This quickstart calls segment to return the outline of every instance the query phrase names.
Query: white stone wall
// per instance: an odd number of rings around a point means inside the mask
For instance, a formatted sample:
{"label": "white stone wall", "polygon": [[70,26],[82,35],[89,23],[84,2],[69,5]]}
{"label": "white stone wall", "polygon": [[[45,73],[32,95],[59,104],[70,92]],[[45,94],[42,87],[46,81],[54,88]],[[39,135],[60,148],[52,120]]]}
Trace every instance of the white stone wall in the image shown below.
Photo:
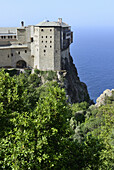
{"label": "white stone wall", "polygon": [[42,70],[54,70],[54,27],[40,27],[39,30],[39,69]]}
{"label": "white stone wall", "polygon": [[26,29],[22,28],[18,29],[17,30],[17,35],[18,43],[22,44],[26,44],[27,40],[26,42]]}
{"label": "white stone wall", "polygon": [[11,58],[11,61],[12,67],[16,67],[16,63],[20,60],[24,60],[27,64],[28,67],[32,67],[33,65],[31,58],[32,59],[31,57],[30,50],[29,50],[25,48],[21,49],[12,49],[11,52],[13,55]]}
{"label": "white stone wall", "polygon": [[0,50],[0,67],[11,66],[11,50],[9,49],[3,49],[5,50]]}
{"label": "white stone wall", "polygon": [[34,56],[34,68],[37,68],[38,70],[39,66],[39,27],[34,27],[34,31],[33,44],[32,42],[33,46],[31,48],[32,51],[30,52],[33,54],[30,54]]}

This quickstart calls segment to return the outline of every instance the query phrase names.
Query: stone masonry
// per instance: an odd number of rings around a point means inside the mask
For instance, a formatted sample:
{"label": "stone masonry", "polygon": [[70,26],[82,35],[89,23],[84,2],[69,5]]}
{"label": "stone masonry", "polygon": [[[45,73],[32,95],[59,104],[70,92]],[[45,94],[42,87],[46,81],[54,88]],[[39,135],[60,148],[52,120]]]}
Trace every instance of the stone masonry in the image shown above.
{"label": "stone masonry", "polygon": [[21,28],[13,27],[4,27],[6,28],[1,27],[0,30],[0,67],[11,68],[11,67],[16,68],[36,68],[42,70],[60,70],[64,69],[62,65],[62,60],[66,58],[69,60],[70,54],[69,49],[70,45],[72,42],[73,33],[71,31],[71,27],[67,24],[63,22],[61,18],[59,18],[57,22],[44,21],[36,25],[34,25],[24,26],[24,22],[22,20],[21,24]]}

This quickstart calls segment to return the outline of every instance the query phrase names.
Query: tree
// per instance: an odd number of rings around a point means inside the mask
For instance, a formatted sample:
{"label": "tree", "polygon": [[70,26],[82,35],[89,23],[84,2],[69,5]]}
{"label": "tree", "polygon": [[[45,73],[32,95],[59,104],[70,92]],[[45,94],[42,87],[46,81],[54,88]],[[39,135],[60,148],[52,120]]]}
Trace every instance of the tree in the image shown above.
{"label": "tree", "polygon": [[54,166],[56,167],[57,162],[61,159],[63,149],[70,135],[68,120],[70,112],[69,113],[68,105],[66,101],[65,93],[63,89],[61,89],[58,87],[50,87],[46,89],[50,92],[49,93],[48,96],[45,96],[39,99],[36,109],[33,112],[29,113],[25,112],[21,113],[15,112],[12,114],[13,116],[10,120],[10,121],[13,125],[13,127],[1,141],[0,150],[0,154],[2,158],[1,164],[2,168],[7,168],[9,167],[13,169],[24,169],[25,167],[29,168],[34,169],[42,168],[45,169],[45,167],[51,168]]}

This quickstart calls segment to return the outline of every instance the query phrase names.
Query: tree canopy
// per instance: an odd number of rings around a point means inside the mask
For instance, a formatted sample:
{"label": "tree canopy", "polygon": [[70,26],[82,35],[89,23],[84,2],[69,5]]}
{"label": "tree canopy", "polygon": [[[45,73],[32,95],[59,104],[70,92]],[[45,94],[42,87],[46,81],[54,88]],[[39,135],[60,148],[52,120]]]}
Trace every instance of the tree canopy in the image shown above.
{"label": "tree canopy", "polygon": [[[113,130],[114,122],[113,112],[114,114],[113,98],[109,99],[105,106],[98,108],[94,106],[89,107],[87,102],[72,104],[68,103],[64,89],[60,87],[58,83],[50,78],[46,79],[46,83],[42,85],[42,77],[38,75],[39,72],[32,74],[28,72],[17,75],[10,75],[1,69],[0,74],[0,169],[12,169],[17,170],[24,169],[29,169],[33,170],[42,169],[46,170],[51,169],[80,169],[84,170],[93,169],[110,169],[114,167],[113,163],[113,149],[114,145],[113,141],[114,135]],[[50,72],[51,77],[55,76],[55,73]],[[45,73],[41,72],[42,76]]]}

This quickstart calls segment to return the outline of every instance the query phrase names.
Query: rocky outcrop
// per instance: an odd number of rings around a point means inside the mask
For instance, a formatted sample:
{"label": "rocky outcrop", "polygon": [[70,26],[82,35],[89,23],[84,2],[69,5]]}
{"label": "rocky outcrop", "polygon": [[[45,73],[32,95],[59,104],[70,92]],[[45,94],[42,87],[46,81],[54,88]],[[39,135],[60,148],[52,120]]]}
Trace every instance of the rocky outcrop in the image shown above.
{"label": "rocky outcrop", "polygon": [[65,74],[64,72],[64,86],[66,90],[67,96],[68,94],[69,102],[73,103],[87,101],[87,102],[91,102],[88,92],[86,84],[82,82],[80,82],[80,80],[78,76],[77,70],[74,64],[73,65],[73,60],[71,56],[68,57],[70,58],[65,58],[62,60],[62,64],[63,68],[66,72]]}
{"label": "rocky outcrop", "polygon": [[106,101],[107,97],[111,97],[113,95],[114,91],[114,89],[111,90],[107,89],[97,98],[95,106],[98,107],[102,105],[105,105],[106,103]]}

